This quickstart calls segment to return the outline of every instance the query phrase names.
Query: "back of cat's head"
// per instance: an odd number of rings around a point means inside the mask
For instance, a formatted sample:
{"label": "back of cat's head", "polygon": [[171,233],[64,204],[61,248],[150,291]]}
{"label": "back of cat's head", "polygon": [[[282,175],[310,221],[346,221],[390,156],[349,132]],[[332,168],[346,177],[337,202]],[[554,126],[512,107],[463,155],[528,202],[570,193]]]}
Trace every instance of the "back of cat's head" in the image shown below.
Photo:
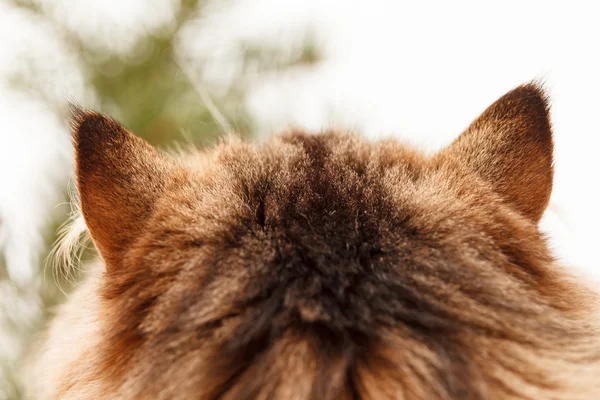
{"label": "back of cat's head", "polygon": [[594,377],[598,370],[596,330],[591,331],[588,313],[592,296],[557,268],[537,224],[549,200],[552,183],[552,141],[546,97],[539,87],[530,83],[513,90],[491,106],[452,144],[430,158],[395,141],[370,143],[350,134],[331,132],[314,135],[291,131],[260,146],[229,138],[213,148],[176,157],[159,152],[113,120],[91,111],[75,110],[73,122],[81,213],[103,261],[65,304],[50,327],[36,363],[33,393],[42,398],[283,398],[287,399],[390,398],[410,399],[551,398],[585,398],[597,388]]}

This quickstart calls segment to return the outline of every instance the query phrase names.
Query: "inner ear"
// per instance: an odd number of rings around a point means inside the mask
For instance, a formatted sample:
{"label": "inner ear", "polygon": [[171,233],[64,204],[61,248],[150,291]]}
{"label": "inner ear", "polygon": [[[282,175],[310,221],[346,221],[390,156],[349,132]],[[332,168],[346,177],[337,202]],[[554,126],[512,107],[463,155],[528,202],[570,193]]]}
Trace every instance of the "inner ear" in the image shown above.
{"label": "inner ear", "polygon": [[83,215],[93,240],[100,253],[105,260],[108,268],[114,268],[121,262],[124,254],[133,241],[140,235],[156,201],[164,191],[171,164],[169,160],[146,142],[129,131],[116,121],[112,119],[95,112],[73,108],[72,119],[75,154],[77,183]]}
{"label": "inner ear", "polygon": [[501,97],[489,107],[446,149],[441,152],[443,156],[468,167],[482,178],[514,208],[535,222],[539,221],[550,199],[553,179],[553,144],[547,96],[540,85],[533,83],[520,86]]}

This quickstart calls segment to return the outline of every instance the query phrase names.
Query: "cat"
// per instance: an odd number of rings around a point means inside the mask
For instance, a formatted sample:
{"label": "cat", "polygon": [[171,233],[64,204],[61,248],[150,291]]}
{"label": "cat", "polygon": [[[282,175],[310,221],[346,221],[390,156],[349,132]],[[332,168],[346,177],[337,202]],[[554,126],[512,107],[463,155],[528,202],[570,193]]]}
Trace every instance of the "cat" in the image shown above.
{"label": "cat", "polygon": [[428,157],[394,140],[371,142],[352,134],[332,131],[319,134],[291,131],[256,145],[231,136],[214,147],[176,157],[157,150],[112,119],[90,110],[74,109],[73,124],[77,184],[83,218],[102,261],[62,307],[46,332],[29,373],[30,397],[42,399],[428,399],[600,399],[600,346],[595,292],[555,261],[537,225],[550,199],[553,177],[553,144],[547,95],[538,83],[530,83],[515,88],[492,104],[451,145]]}

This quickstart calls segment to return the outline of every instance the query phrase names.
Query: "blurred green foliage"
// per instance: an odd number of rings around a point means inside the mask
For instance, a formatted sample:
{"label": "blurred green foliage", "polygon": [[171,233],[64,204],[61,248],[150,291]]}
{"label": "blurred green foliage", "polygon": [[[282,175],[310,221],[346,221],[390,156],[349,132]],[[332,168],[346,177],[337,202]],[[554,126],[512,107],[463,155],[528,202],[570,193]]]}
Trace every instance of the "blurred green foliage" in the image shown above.
{"label": "blurred green foliage", "polygon": [[[181,138],[183,133],[196,144],[204,145],[213,141],[219,136],[219,127],[204,103],[176,62],[174,52],[177,36],[182,26],[191,18],[198,15],[204,2],[197,0],[183,0],[176,14],[176,25],[169,29],[169,33],[158,35],[149,34],[140,37],[128,57],[89,47],[70,31],[59,25],[48,16],[48,20],[53,22],[67,42],[79,53],[93,90],[100,102],[99,110],[110,114],[117,110],[120,121],[130,129],[153,144],[163,146]],[[247,116],[239,114],[226,116],[233,119],[233,124],[239,128],[240,134],[248,134]],[[17,0],[16,4],[41,14],[46,14],[35,0]]]}
{"label": "blurred green foliage", "polygon": [[[198,0],[183,1],[172,34],[167,37],[145,36],[140,39],[133,51],[139,55],[134,63],[114,55],[99,63],[89,63],[93,73],[92,83],[97,94],[102,102],[109,102],[119,108],[123,124],[155,145],[166,145],[181,137],[183,131],[197,144],[206,144],[214,140],[219,134],[219,126],[214,120],[200,96],[196,93],[193,86],[176,62],[174,55],[175,38],[180,28],[191,16],[196,14],[200,5]],[[229,118],[240,120],[235,126],[241,127],[242,116],[230,114]],[[80,48],[86,59],[99,59],[85,54],[85,48]],[[247,129],[240,129],[241,134],[247,133]],[[105,71],[118,71],[118,73],[109,73]]]}

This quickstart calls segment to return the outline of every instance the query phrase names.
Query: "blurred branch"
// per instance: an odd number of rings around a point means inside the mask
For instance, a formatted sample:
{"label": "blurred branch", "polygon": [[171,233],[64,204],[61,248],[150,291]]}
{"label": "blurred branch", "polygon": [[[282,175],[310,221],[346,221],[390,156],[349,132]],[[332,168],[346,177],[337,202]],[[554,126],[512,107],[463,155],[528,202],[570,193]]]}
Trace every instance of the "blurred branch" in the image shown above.
{"label": "blurred branch", "polygon": [[233,133],[232,129],[225,117],[217,108],[205,87],[198,80],[188,66],[179,61],[175,61],[194,89],[199,95],[213,118],[221,127],[225,133]]}

